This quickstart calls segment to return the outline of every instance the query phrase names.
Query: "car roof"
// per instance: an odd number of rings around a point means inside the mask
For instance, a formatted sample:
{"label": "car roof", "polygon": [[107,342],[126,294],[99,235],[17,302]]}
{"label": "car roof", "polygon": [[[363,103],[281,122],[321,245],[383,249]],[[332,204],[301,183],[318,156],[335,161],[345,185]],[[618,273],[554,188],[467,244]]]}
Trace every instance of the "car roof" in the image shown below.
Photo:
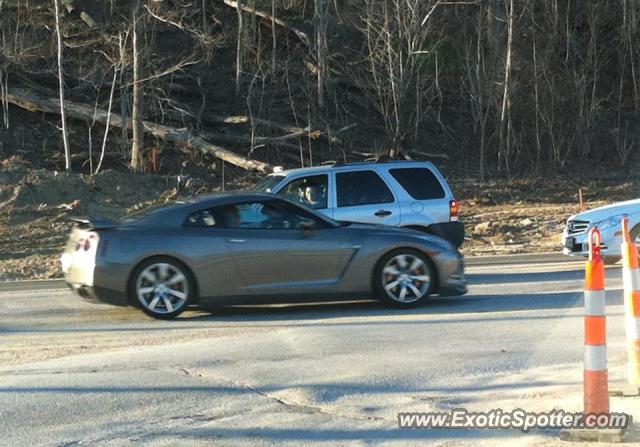
{"label": "car roof", "polygon": [[[171,226],[183,218],[184,214],[203,208],[250,201],[274,200],[274,196],[270,194],[257,192],[235,191],[202,194],[185,200],[178,200],[154,207],[127,216],[123,219],[123,223],[135,225],[135,224],[144,225],[166,223]],[[179,219],[173,222],[172,219]]]}
{"label": "car roof", "polygon": [[395,161],[375,162],[367,162],[367,161],[351,163],[338,163],[330,165],[324,165],[309,167],[284,170],[274,172],[269,175],[276,176],[288,176],[302,173],[311,175],[316,173],[319,174],[331,171],[336,171],[349,170],[353,168],[359,169],[364,167],[374,169],[381,167],[395,166],[410,167],[426,166],[432,169],[436,169],[433,163],[427,161],[407,160],[393,160]]}

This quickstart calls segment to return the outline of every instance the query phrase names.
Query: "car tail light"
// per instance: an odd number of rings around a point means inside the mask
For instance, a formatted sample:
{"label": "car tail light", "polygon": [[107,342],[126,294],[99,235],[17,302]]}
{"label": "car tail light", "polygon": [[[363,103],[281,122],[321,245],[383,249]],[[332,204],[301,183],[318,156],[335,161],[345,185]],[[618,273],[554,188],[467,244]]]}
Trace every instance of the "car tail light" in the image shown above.
{"label": "car tail light", "polygon": [[450,201],[450,221],[458,221],[459,215],[459,202],[455,199]]}
{"label": "car tail light", "polygon": [[89,251],[92,247],[97,249],[98,237],[96,233],[93,233],[85,240],[84,245],[84,249],[85,251]]}
{"label": "car tail light", "polygon": [[80,238],[77,242],[75,248],[76,252],[81,250],[88,251],[92,249],[92,248],[96,249],[98,245],[99,237],[96,233],[92,233],[86,238]]}

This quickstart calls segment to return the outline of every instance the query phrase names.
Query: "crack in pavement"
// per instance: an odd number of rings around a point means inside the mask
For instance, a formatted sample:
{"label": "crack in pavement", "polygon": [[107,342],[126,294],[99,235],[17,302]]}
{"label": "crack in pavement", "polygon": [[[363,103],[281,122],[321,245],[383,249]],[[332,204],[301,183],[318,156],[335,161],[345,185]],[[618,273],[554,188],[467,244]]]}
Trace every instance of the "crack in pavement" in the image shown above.
{"label": "crack in pavement", "polygon": [[[260,390],[252,385],[245,382],[236,381],[226,378],[223,376],[219,376],[220,379],[233,386],[243,388],[261,396],[271,400],[286,408],[287,410],[298,413],[307,414],[320,414],[332,417],[336,417],[345,419],[358,420],[362,421],[366,420],[371,421],[385,421],[386,419],[380,416],[363,416],[352,414],[347,414],[330,411],[321,407],[308,405],[290,400],[285,400]],[[199,377],[205,377],[205,375],[200,372]]]}

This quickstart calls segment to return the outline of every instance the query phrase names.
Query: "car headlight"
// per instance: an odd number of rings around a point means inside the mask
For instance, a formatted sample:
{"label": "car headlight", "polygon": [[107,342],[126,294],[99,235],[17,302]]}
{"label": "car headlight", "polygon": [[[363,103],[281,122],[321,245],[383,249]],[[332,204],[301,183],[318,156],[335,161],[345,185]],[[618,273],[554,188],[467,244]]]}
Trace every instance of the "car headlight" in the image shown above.
{"label": "car headlight", "polygon": [[624,216],[626,215],[623,214],[619,215],[612,216],[599,222],[595,224],[596,227],[601,230],[605,230],[620,225],[620,224]]}

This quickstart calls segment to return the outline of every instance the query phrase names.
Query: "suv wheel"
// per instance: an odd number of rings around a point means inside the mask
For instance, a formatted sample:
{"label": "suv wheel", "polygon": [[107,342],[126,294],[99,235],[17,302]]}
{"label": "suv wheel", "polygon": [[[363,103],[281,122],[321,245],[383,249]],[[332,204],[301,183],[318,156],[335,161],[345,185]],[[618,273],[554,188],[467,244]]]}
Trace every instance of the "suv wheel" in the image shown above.
{"label": "suv wheel", "polygon": [[412,307],[417,305],[430,295],[433,289],[435,274],[432,262],[423,253],[409,248],[393,250],[381,258],[374,273],[374,289],[377,298],[387,304],[397,307]]}

